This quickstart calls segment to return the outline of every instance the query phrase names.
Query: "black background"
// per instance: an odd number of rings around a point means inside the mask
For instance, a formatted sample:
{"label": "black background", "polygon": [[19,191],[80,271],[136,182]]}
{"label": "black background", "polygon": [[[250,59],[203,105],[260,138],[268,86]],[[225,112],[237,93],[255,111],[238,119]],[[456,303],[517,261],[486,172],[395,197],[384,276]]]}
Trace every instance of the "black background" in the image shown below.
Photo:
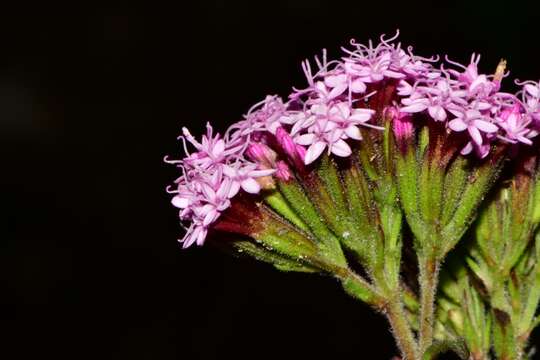
{"label": "black background", "polygon": [[333,58],[352,36],[361,41],[400,29],[402,42],[414,45],[418,54],[446,53],[464,63],[473,51],[483,53],[482,68],[491,73],[501,56],[507,58],[513,77],[540,79],[538,11],[531,2],[460,1],[412,2],[313,0],[279,1],[237,1],[219,0],[171,6],[152,2],[144,6],[126,3],[67,6],[22,4],[19,8],[0,10],[0,167],[1,203],[0,262],[0,325],[6,332],[1,338],[0,352],[6,360],[44,357],[78,359],[309,359],[388,359],[397,353],[383,317],[345,295],[333,279],[305,275],[280,273],[265,265],[232,258],[206,247],[181,251],[176,240],[181,234],[176,215],[163,188],[177,176],[174,168],[161,163],[164,154],[181,154],[175,138],[184,124],[200,135],[207,120],[222,130],[268,93],[286,96],[292,85],[304,85],[299,62],[326,47]]}

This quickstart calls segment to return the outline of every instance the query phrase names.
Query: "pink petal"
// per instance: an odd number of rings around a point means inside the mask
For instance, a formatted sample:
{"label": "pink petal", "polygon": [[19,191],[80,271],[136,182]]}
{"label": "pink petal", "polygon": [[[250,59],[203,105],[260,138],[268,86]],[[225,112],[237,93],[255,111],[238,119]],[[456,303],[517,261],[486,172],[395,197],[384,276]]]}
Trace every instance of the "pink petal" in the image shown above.
{"label": "pink petal", "polygon": [[336,142],[337,141],[343,137],[344,131],[343,129],[334,129],[330,134],[325,137],[326,140],[332,143]]}
{"label": "pink petal", "polygon": [[299,119],[300,118],[294,115],[288,115],[286,116],[282,116],[278,118],[277,122],[285,124],[292,124],[296,123]]}
{"label": "pink petal", "polygon": [[316,89],[322,94],[327,94],[327,88],[323,81],[317,81],[315,85]]}
{"label": "pink petal", "polygon": [[480,132],[477,128],[473,126],[469,126],[468,129],[468,131],[470,135],[474,142],[478,145],[482,145],[483,140]]}
{"label": "pink petal", "polygon": [[249,172],[249,176],[253,177],[254,178],[258,177],[267,176],[271,175],[277,171],[274,169],[264,169],[262,170],[254,170]]}
{"label": "pink petal", "polygon": [[390,70],[387,70],[383,72],[386,77],[398,79],[402,79],[406,77],[403,73],[398,72]]}
{"label": "pink petal", "polygon": [[207,213],[203,221],[203,226],[207,226],[216,220],[219,215],[217,211],[214,209],[213,209]]}
{"label": "pink petal", "polygon": [[304,161],[306,165],[310,164],[314,161],[319,157],[326,147],[326,143],[325,143],[321,141],[318,141],[313,144],[309,146],[308,150],[306,152]]}
{"label": "pink petal", "polygon": [[211,202],[215,201],[216,196],[215,192],[210,186],[206,184],[202,184],[202,191],[205,197]]}
{"label": "pink petal", "polygon": [[367,121],[371,119],[372,115],[372,113],[370,112],[366,112],[358,110],[354,110],[353,113],[348,119],[354,121],[362,122],[362,123]]}
{"label": "pink petal", "polygon": [[476,127],[484,132],[489,133],[497,132],[498,131],[498,127],[494,124],[484,120],[474,120],[474,122],[473,122],[475,126]]}
{"label": "pink petal", "polygon": [[410,113],[414,113],[423,111],[429,106],[423,101],[416,101],[418,102],[414,102],[408,106],[402,107],[400,110],[400,112]]}
{"label": "pink petal", "polygon": [[537,98],[540,97],[540,90],[538,86],[530,84],[526,84],[524,87],[525,91],[528,93],[532,96]]}
{"label": "pink petal", "polygon": [[436,86],[439,91],[444,92],[450,89],[450,87],[447,80],[439,80]]}
{"label": "pink petal", "polygon": [[472,142],[469,141],[466,145],[461,151],[460,153],[463,155],[466,155],[470,153],[473,149],[473,147]]}
{"label": "pink petal", "polygon": [[348,137],[357,140],[362,140],[362,138],[360,130],[356,126],[352,125],[345,129],[345,132]]}
{"label": "pink petal", "polygon": [[225,148],[225,142],[222,140],[218,140],[220,141],[217,141],[213,148],[214,149],[211,149],[212,154],[216,157],[221,155],[223,152]]}
{"label": "pink petal", "polygon": [[521,142],[527,145],[532,145],[532,141],[528,138],[523,136],[518,136],[517,139]]}
{"label": "pink petal", "polygon": [[222,199],[226,198],[229,193],[230,193],[230,189],[232,185],[233,181],[230,179],[225,179],[225,181],[223,181],[218,190],[216,196],[218,199]]}
{"label": "pink petal", "polygon": [[328,108],[326,105],[322,104],[315,104],[311,106],[310,111],[312,114],[319,115],[326,115]]}
{"label": "pink petal", "polygon": [[348,86],[347,87],[347,83],[343,83],[338,85],[337,86],[332,88],[332,89],[328,95],[329,98],[332,99],[344,93]]}
{"label": "pink petal", "polygon": [[337,104],[336,105],[336,106],[339,110],[341,114],[342,114],[344,118],[348,118],[350,116],[352,108],[348,102],[341,102]]}
{"label": "pink petal", "polygon": [[455,118],[461,118],[465,116],[463,110],[459,109],[448,108],[448,111],[455,116],[457,117]]}
{"label": "pink petal", "polygon": [[470,91],[473,92],[480,86],[487,85],[488,83],[488,81],[485,75],[480,75],[472,82],[469,88]]}
{"label": "pink petal", "polygon": [[446,112],[442,106],[438,105],[434,106],[430,106],[428,109],[428,112],[433,119],[437,121],[444,121],[446,118]]}
{"label": "pink petal", "polygon": [[366,87],[365,83],[358,79],[357,79],[353,81],[352,80],[350,87],[351,91],[354,93],[363,93],[365,92],[367,87]]}
{"label": "pink petal", "polygon": [[189,199],[185,198],[186,197],[181,197],[177,195],[178,196],[173,197],[171,201],[173,205],[174,206],[181,209],[188,207],[189,203]]}
{"label": "pink petal", "polygon": [[324,81],[326,85],[330,87],[334,87],[342,85],[344,83],[346,83],[347,77],[345,74],[341,74],[337,75],[330,75],[325,77]]}
{"label": "pink petal", "polygon": [[449,128],[453,130],[453,131],[460,132],[465,130],[466,128],[467,130],[467,125],[461,118],[457,118],[452,120],[448,123]]}
{"label": "pink petal", "polygon": [[281,123],[277,121],[271,123],[266,126],[267,129],[270,133],[275,134],[278,128],[281,127]]}
{"label": "pink petal", "polygon": [[384,78],[383,74],[379,73],[372,72],[370,75],[371,79],[373,82],[377,82],[383,80]]}
{"label": "pink petal", "polygon": [[326,119],[323,119],[318,122],[319,127],[321,132],[328,132],[338,127],[337,123],[334,121],[330,121]]}
{"label": "pink petal", "polygon": [[350,156],[352,152],[351,149],[347,143],[343,140],[339,140],[331,145],[331,152],[336,155],[341,157],[345,157]]}
{"label": "pink petal", "polygon": [[227,195],[227,199],[228,197],[229,199],[233,197],[239,192],[240,188],[240,183],[237,181],[232,181],[229,191]]}
{"label": "pink petal", "polygon": [[489,102],[483,101],[479,101],[477,102],[476,103],[476,108],[481,111],[487,110],[491,108],[492,106]]}
{"label": "pink petal", "polygon": [[228,165],[223,165],[222,168],[223,174],[229,177],[235,177],[237,174],[237,170],[232,167]]}
{"label": "pink petal", "polygon": [[200,232],[200,228],[198,227],[194,230],[192,231],[187,233],[183,239],[180,241],[184,244],[182,246],[184,249],[187,248],[193,244],[197,240],[197,236],[198,236]]}
{"label": "pink petal", "polygon": [[311,133],[307,133],[309,134],[304,134],[299,136],[295,138],[295,142],[298,144],[303,145],[310,145],[314,142],[316,138],[315,134]]}
{"label": "pink petal", "polygon": [[207,234],[207,229],[202,227],[197,237],[196,243],[200,246],[203,245],[205,239]]}
{"label": "pink petal", "polygon": [[490,147],[488,146],[481,146],[477,151],[478,154],[481,159],[485,158],[489,153]]}
{"label": "pink petal", "polygon": [[259,193],[260,189],[260,186],[258,182],[252,178],[248,178],[241,182],[241,186],[244,191],[254,194]]}
{"label": "pink petal", "polygon": [[398,95],[403,96],[407,96],[411,95],[413,91],[413,87],[407,82],[403,80],[401,80],[398,85],[397,89],[398,91]]}

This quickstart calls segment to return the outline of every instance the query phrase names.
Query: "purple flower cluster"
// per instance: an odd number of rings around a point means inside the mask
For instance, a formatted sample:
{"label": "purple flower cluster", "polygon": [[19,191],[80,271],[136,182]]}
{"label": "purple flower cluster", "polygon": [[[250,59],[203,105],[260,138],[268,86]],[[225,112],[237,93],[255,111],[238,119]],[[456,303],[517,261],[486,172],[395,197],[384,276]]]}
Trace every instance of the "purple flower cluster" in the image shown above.
{"label": "purple flower cluster", "polygon": [[[182,175],[176,180],[176,189],[167,191],[176,195],[172,198],[172,204],[180,210],[180,219],[190,223],[186,230],[186,235],[182,241],[185,248],[195,243],[202,245],[207,234],[209,226],[218,219],[222,212],[230,206],[230,199],[236,195],[241,189],[249,193],[258,193],[261,185],[255,179],[273,174],[276,170],[269,168],[263,169],[258,165],[247,160],[243,157],[246,147],[240,140],[230,141],[220,138],[219,134],[213,136],[213,131],[211,125],[207,123],[207,134],[202,136],[202,141],[198,142],[185,127],[181,138],[184,142],[186,157],[181,160],[165,160],[170,163],[177,164],[182,171]],[[187,150],[186,141],[193,145],[197,151],[191,153]]]}
{"label": "purple flower cluster", "polygon": [[[241,190],[255,195],[263,188],[272,188],[274,178],[287,180],[292,176],[289,165],[298,169],[309,165],[318,159],[324,151],[339,157],[346,157],[352,154],[351,142],[362,140],[361,127],[382,130],[380,116],[390,117],[398,137],[411,134],[415,117],[421,117],[445,124],[448,131],[466,134],[466,144],[460,152],[464,155],[473,153],[482,158],[488,155],[494,141],[531,145],[540,128],[540,83],[530,82],[518,83],[522,88],[516,95],[499,91],[505,68],[498,68],[494,75],[478,74],[479,56],[473,55],[467,66],[448,60],[439,63],[439,57],[425,58],[413,54],[411,46],[404,50],[399,43],[394,43],[397,36],[387,40],[383,36],[375,47],[371,41],[366,45],[351,41],[352,49],[343,49],[344,55],[341,59],[328,62],[324,51],[322,60],[316,58],[317,72],[306,60],[302,65],[308,84],[307,88],[293,90],[287,101],[275,96],[268,96],[249,110],[242,120],[231,125],[223,136],[213,134],[211,125],[207,124],[207,132],[199,143],[184,127],[182,139],[186,155],[183,160],[167,161],[177,165],[183,173],[169,192],[174,193],[172,204],[180,210],[180,219],[188,225],[186,235],[181,241],[185,247],[195,243],[202,244],[209,228],[230,205],[231,199]],[[393,89],[382,109],[369,108],[370,98]],[[188,150],[188,143],[196,149],[193,153]]]}

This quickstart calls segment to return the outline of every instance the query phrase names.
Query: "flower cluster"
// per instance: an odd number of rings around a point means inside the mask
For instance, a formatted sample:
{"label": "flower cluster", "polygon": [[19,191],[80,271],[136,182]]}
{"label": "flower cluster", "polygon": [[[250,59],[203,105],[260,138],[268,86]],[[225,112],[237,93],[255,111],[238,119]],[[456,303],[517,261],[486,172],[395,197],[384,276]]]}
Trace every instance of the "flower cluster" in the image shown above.
{"label": "flower cluster", "polygon": [[[400,129],[400,134],[411,134],[415,119],[427,119],[444,124],[448,132],[461,133],[464,139],[463,155],[473,153],[482,158],[489,154],[492,144],[497,141],[513,144],[521,143],[530,145],[540,129],[540,84],[532,82],[517,83],[523,88],[516,95],[500,91],[501,81],[506,75],[502,65],[492,76],[478,73],[479,56],[473,55],[469,64],[465,66],[445,58],[441,63],[439,57],[426,58],[413,54],[411,46],[405,49],[395,42],[397,35],[390,39],[381,38],[376,46],[370,41],[367,46],[351,41],[352,49],[343,49],[345,55],[339,60],[327,61],[325,51],[321,60],[316,58],[317,72],[307,60],[301,64],[309,85],[303,89],[294,89],[286,101],[277,96],[268,96],[249,110],[242,120],[230,126],[223,136],[213,134],[211,125],[207,125],[207,132],[199,143],[185,128],[181,137],[186,155],[182,160],[168,161],[177,165],[183,173],[169,192],[174,193],[172,202],[180,211],[180,219],[188,224],[183,247],[203,243],[209,228],[230,205],[230,200],[241,190],[255,195],[263,188],[271,188],[275,177],[285,181],[292,176],[290,167],[297,169],[308,166],[314,162],[325,152],[340,157],[351,156],[353,142],[362,140],[362,128],[383,129],[384,116],[394,122],[393,129]],[[384,93],[386,97],[382,108],[370,106],[370,99]],[[188,143],[196,149],[193,153],[187,149]]]}
{"label": "flower cluster", "polygon": [[206,237],[209,225],[216,221],[222,212],[230,206],[230,199],[236,195],[241,189],[249,193],[259,193],[260,185],[255,179],[273,174],[275,169],[260,169],[258,165],[245,160],[242,155],[245,151],[245,146],[238,141],[227,141],[218,134],[214,136],[211,125],[207,123],[207,134],[202,136],[202,141],[198,142],[185,127],[181,139],[190,143],[195,147],[196,151],[191,153],[185,148],[187,156],[182,160],[167,161],[178,165],[182,170],[182,175],[174,182],[177,184],[176,189],[168,191],[175,194],[171,203],[180,210],[180,218],[190,222],[183,241],[185,248],[194,243],[201,245]]}

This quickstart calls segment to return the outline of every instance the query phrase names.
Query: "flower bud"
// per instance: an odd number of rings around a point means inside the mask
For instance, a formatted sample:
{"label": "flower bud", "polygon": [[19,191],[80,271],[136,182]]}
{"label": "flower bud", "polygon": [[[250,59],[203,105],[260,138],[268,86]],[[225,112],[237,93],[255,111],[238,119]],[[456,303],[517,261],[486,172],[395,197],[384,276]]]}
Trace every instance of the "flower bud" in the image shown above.
{"label": "flower bud", "polygon": [[262,166],[262,168],[275,168],[275,162],[277,155],[275,152],[266,145],[261,143],[253,143],[249,145],[246,151],[246,155],[252,160]]}
{"label": "flower bud", "polygon": [[278,161],[276,165],[277,169],[277,170],[275,174],[277,178],[286,181],[290,180],[291,176],[290,168],[288,166],[284,161]]}

